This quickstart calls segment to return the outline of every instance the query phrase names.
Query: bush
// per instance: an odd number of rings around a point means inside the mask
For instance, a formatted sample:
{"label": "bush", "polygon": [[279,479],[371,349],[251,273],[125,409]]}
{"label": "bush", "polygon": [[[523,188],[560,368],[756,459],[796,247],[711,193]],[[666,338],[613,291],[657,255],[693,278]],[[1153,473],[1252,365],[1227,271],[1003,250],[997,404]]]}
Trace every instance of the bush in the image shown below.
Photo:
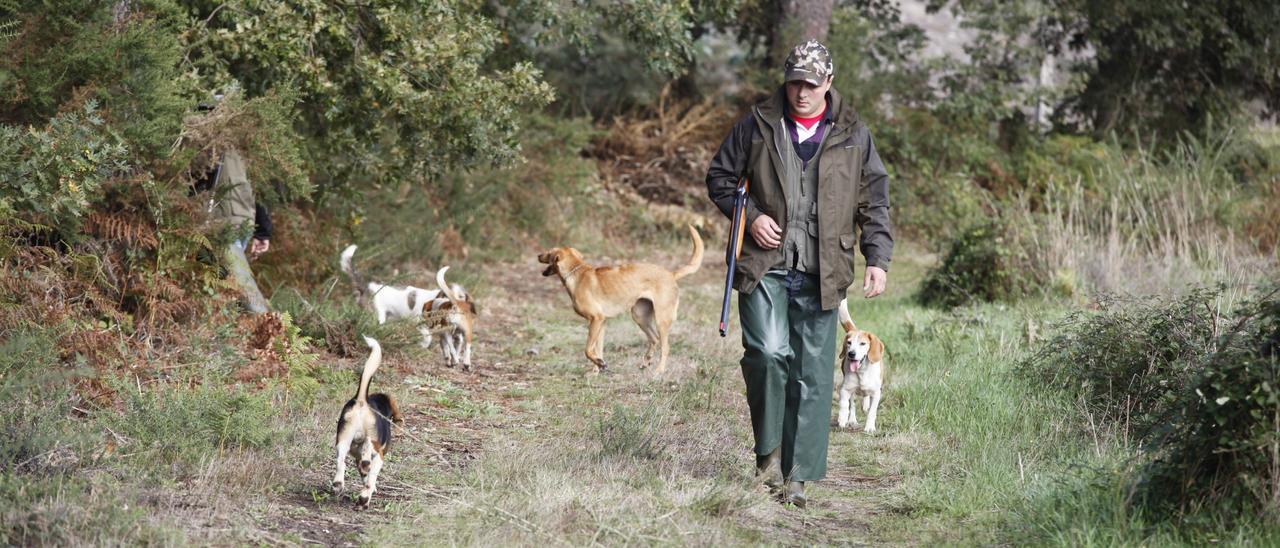
{"label": "bush", "polygon": [[0,211],[10,208],[29,213],[28,220],[55,228],[65,237],[74,236],[93,202],[100,200],[103,185],[112,173],[126,168],[127,149],[100,115],[95,102],[89,101],[82,108],[55,115],[44,127],[20,129],[16,126],[0,125],[0,205]]}
{"label": "bush", "polygon": [[1033,260],[1018,228],[999,219],[995,219],[972,227],[960,233],[951,243],[941,264],[927,273],[917,299],[926,306],[954,307],[974,302],[985,302],[1013,300],[1037,292],[1048,277],[1038,263]]}
{"label": "bush", "polygon": [[1180,382],[1165,390],[1176,399],[1158,421],[1162,425],[1152,445],[1155,458],[1140,471],[1136,491],[1138,501],[1155,515],[1180,517],[1201,508],[1216,508],[1221,515],[1232,516],[1237,509],[1248,515],[1260,511],[1272,521],[1280,520],[1280,286],[1274,288],[1240,310],[1228,331],[1216,342],[1218,349],[1203,360],[1204,365],[1186,390]]}
{"label": "bush", "polygon": [[171,390],[155,388],[145,391],[133,391],[124,396],[124,409],[119,415],[105,419],[117,433],[137,444],[159,462],[191,466],[223,451],[266,447],[279,433],[275,428],[278,413],[266,393],[254,393],[241,388],[227,388],[201,386],[188,390]]}
{"label": "bush", "polygon": [[83,450],[84,440],[66,419],[74,404],[71,386],[76,379],[78,371],[58,365],[57,335],[51,331],[17,329],[9,332],[0,347],[0,401],[6,402],[0,414],[0,473],[49,476],[75,470]]}
{"label": "bush", "polygon": [[1177,298],[1122,299],[1114,298],[1100,300],[1097,311],[1076,311],[1056,325],[1056,334],[1042,345],[1037,352],[1022,362],[1018,368],[1036,382],[1079,399],[1090,413],[1096,413],[1106,422],[1127,425],[1140,435],[1148,435],[1200,367],[1204,357],[1213,351],[1220,321],[1217,304],[1223,288],[1196,290]]}

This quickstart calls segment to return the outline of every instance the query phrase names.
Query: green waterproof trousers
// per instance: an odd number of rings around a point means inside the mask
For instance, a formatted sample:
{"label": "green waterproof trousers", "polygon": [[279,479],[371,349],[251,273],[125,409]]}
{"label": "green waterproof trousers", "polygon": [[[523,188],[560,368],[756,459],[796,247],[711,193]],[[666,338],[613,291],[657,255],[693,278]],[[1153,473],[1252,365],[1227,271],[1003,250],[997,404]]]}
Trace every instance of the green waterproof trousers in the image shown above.
{"label": "green waterproof trousers", "polygon": [[246,310],[254,314],[261,314],[269,311],[269,303],[258,288],[244,251],[246,243],[245,239],[228,244],[223,253],[223,258],[229,271],[240,291],[241,295],[239,300]]}
{"label": "green waterproof trousers", "polygon": [[822,311],[817,277],[797,271],[769,271],[753,291],[738,298],[745,353],[741,363],[755,440],[756,455],[767,455],[780,446],[782,473],[791,481],[814,481],[825,477],[830,428],[836,334],[836,310]]}

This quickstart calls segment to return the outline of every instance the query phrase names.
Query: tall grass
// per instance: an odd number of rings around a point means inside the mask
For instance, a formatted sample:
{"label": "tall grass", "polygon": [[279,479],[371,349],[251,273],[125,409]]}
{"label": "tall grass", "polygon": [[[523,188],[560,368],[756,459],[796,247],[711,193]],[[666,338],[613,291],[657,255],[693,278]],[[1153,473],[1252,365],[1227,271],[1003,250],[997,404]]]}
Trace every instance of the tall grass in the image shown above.
{"label": "tall grass", "polygon": [[1260,253],[1252,243],[1238,236],[1231,222],[1232,210],[1254,197],[1236,181],[1227,167],[1232,148],[1240,145],[1241,137],[1228,133],[1218,139],[1201,141],[1188,138],[1164,154],[1143,147],[1129,153],[1111,152],[1098,166],[1088,185],[1081,178],[1065,181],[1051,181],[1043,197],[1043,213],[1034,214],[1020,207],[1027,219],[1038,254],[1047,259],[1053,278],[1092,293],[1160,294],[1181,292],[1190,286],[1221,283],[1237,289],[1265,277],[1275,266],[1275,260]]}

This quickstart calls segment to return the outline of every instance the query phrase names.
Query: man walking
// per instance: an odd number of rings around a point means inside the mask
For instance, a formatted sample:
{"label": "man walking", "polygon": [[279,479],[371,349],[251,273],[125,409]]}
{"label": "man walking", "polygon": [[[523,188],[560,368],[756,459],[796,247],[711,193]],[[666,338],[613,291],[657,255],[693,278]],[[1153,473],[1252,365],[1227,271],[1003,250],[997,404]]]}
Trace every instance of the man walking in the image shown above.
{"label": "man walking", "polygon": [[741,176],[751,181],[745,214],[750,239],[745,237],[735,276],[745,353],[741,361],[754,435],[758,478],[772,489],[781,488],[785,502],[805,507],[805,483],[825,477],[830,426],[837,323],[835,309],[854,280],[855,225],[862,233],[858,244],[867,263],[863,288],[868,299],[884,292],[893,243],[889,218],[888,177],[868,131],[853,108],[832,87],[833,66],[829,50],[814,39],[795,47],[786,60],[784,85],[735,125],[710,163],[706,180],[709,196],[726,216],[732,216],[735,189]]}

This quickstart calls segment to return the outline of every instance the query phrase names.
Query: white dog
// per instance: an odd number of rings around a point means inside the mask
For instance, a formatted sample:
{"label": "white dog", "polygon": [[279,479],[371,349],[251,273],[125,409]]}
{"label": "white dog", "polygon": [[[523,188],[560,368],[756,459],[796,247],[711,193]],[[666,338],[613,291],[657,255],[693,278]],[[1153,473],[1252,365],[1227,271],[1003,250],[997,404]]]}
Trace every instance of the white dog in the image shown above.
{"label": "white dog", "polygon": [[[417,320],[422,317],[424,306],[441,296],[440,290],[436,289],[429,290],[410,286],[396,287],[365,280],[355,270],[352,265],[352,258],[358,246],[353,244],[344,249],[340,257],[340,269],[348,276],[359,293],[368,300],[374,311],[380,324],[384,324],[387,319],[412,319]],[[423,336],[423,347],[430,346],[430,331],[423,326],[420,330]]]}
{"label": "white dog", "polygon": [[861,396],[861,406],[867,417],[864,432],[870,433],[875,431],[878,406],[881,400],[885,368],[884,357],[884,344],[876,335],[856,328],[847,309],[847,298],[839,304],[839,318],[846,332],[841,365],[843,379],[840,389],[838,424],[841,428],[858,423],[856,410],[851,407],[851,400],[855,393]]}

